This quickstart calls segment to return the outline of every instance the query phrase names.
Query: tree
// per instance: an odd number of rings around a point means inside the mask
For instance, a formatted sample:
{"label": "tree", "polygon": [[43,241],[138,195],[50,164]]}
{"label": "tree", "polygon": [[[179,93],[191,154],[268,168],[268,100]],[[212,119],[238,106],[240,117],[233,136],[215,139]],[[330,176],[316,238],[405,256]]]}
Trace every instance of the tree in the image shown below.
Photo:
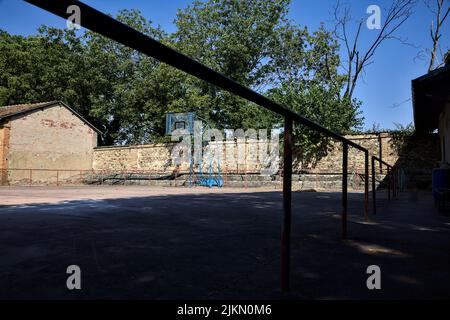
{"label": "tree", "polygon": [[428,69],[428,73],[441,65],[439,63],[436,67],[437,56],[439,51],[441,55],[442,65],[443,63],[443,55],[439,45],[440,39],[442,35],[441,29],[450,12],[450,5],[449,1],[446,8],[444,4],[444,0],[435,0],[435,7],[433,7],[432,2],[428,0],[425,3],[434,16],[437,21],[431,23],[430,31],[430,35],[432,42],[432,48],[430,52],[428,49],[427,53],[429,53],[430,59]]}
{"label": "tree", "polygon": [[[286,18],[288,11],[289,0],[277,0],[273,1],[255,0],[242,1],[234,0],[211,0],[204,2],[196,1],[184,11],[179,11],[175,20],[178,30],[173,36],[176,48],[184,53],[248,87],[263,92],[265,87],[269,86],[273,78],[276,66],[276,59],[281,60],[279,55],[282,35],[290,26]],[[196,79],[187,82],[199,90],[190,91],[204,98],[196,99],[205,105],[192,105],[191,108],[220,128],[243,128],[254,127],[256,123],[269,125],[271,117],[270,113],[242,99]]]}
{"label": "tree", "polygon": [[[42,27],[37,36],[23,37],[0,33],[0,103],[5,104],[51,100],[62,100],[72,106],[104,133],[103,144],[131,144],[164,141],[165,117],[166,112],[179,112],[194,111],[212,126],[223,129],[278,128],[282,126],[282,119],[265,109],[189,75],[94,33],[88,32],[79,35],[72,31]],[[345,132],[362,121],[358,113],[359,101],[340,97],[345,77],[338,72],[339,65],[338,44],[323,26],[312,33],[288,20],[290,0],[209,0],[205,2],[195,2],[183,11],[179,11],[176,18],[177,31],[169,36],[161,28],[155,27],[136,10],[121,10],[117,16],[118,20],[166,44],[175,48],[246,86],[270,97],[336,131]],[[327,140],[312,137],[315,133],[298,130],[298,144],[313,149]]]}
{"label": "tree", "polygon": [[[152,75],[161,63],[97,34],[90,32],[78,35],[73,30],[63,30],[42,26],[38,31],[38,35],[28,37],[12,36],[4,32],[0,32],[0,105],[56,100],[62,100],[79,112],[103,132],[103,144],[141,143],[149,141],[152,129],[154,108],[164,109],[159,103],[160,97],[150,96],[147,87],[152,87]],[[160,41],[167,36],[160,28],[151,28],[151,22],[147,20],[137,10],[121,10],[117,16],[118,20]]]}
{"label": "tree", "polygon": [[[90,106],[89,114],[96,119],[100,129],[104,132],[104,144],[144,143],[150,140],[152,135],[154,108],[161,107],[154,94],[149,91],[154,85],[154,76],[158,67],[160,66],[160,62],[93,32],[87,32],[83,37],[88,70],[87,76],[91,83],[92,88],[89,96]],[[144,18],[138,10],[121,10],[116,18],[120,21],[143,33],[160,41],[167,36],[160,28],[153,28],[150,21]]]}
{"label": "tree", "polygon": [[[337,73],[340,62],[338,52],[339,46],[332,36],[323,26],[311,35],[307,29],[294,24],[287,18],[290,1],[286,0],[269,1],[257,0],[240,1],[234,0],[210,0],[206,2],[196,2],[184,11],[178,13],[176,23],[179,30],[174,35],[174,43],[179,50],[242,84],[254,89],[335,131],[345,132],[362,123],[359,111],[359,102],[340,96],[345,77]],[[262,108],[237,97],[197,80],[191,80],[191,84],[201,90],[193,92],[205,98],[197,100],[206,103],[204,109],[197,105],[192,106],[193,110],[208,110],[203,116],[220,127],[227,128],[270,128],[282,126],[282,119]],[[328,138],[301,126],[297,126],[294,132],[298,153],[313,155],[325,150],[328,143]]]}
{"label": "tree", "polygon": [[378,48],[386,41],[391,39],[395,39],[405,43],[405,39],[400,38],[397,34],[398,29],[402,26],[413,13],[412,9],[415,4],[415,0],[392,0],[384,15],[384,21],[376,36],[366,49],[362,49],[359,42],[364,20],[362,19],[356,22],[356,26],[353,39],[350,38],[349,29],[349,25],[352,21],[349,6],[341,6],[339,0],[334,8],[334,13],[335,27],[334,34],[341,44],[345,49],[345,53],[344,68],[346,72],[347,81],[345,86],[344,95],[350,99],[354,96],[354,91],[364,69],[369,65],[373,63],[374,56]]}
{"label": "tree", "polygon": [[24,37],[20,36],[12,36],[3,31],[0,36],[0,105],[32,102],[34,101],[64,100],[77,107],[82,105],[82,94],[84,82],[80,80],[80,75],[85,72],[82,52],[83,48],[80,41],[73,31],[67,31],[50,28],[41,27],[37,36]]}

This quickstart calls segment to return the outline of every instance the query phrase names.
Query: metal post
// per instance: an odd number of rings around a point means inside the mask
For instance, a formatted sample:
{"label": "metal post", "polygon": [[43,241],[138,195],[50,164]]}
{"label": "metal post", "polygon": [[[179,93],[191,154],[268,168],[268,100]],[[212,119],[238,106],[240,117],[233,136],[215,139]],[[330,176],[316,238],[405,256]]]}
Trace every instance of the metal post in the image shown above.
{"label": "metal post", "polygon": [[178,168],[175,168],[174,177],[174,187],[177,187],[178,170]]}
{"label": "metal post", "polygon": [[244,175],[244,187],[247,188],[248,188],[247,173],[246,169],[245,168]]}
{"label": "metal post", "polygon": [[30,169],[29,172],[29,185],[31,188],[32,184],[32,169]]}
{"label": "metal post", "polygon": [[59,186],[59,170],[57,170],[56,173],[56,186]]}
{"label": "metal post", "polygon": [[387,174],[386,178],[387,182],[388,196],[388,200],[392,199],[391,198],[391,189],[390,191],[391,186],[390,169],[389,165],[388,167],[387,165]]}
{"label": "metal post", "polygon": [[284,134],[284,150],[283,173],[283,205],[284,211],[282,235],[281,246],[281,291],[289,291],[290,283],[289,285],[290,271],[290,244],[291,222],[291,210],[292,188],[292,136],[293,122],[291,118],[285,117]]}
{"label": "metal post", "polygon": [[372,178],[372,187],[373,205],[373,213],[376,214],[376,176],[375,163],[375,159],[373,156],[371,160]]}
{"label": "metal post", "polygon": [[396,182],[395,177],[396,173],[394,172],[396,172],[396,168],[394,167],[392,167],[392,174],[391,172],[392,178],[391,176],[392,184],[392,194],[393,198],[396,198]]}
{"label": "metal post", "polygon": [[382,140],[381,133],[379,133],[379,157],[380,161],[379,162],[379,166],[380,174],[384,173],[383,172],[383,167],[382,158],[383,160],[382,153]]}
{"label": "metal post", "polygon": [[397,184],[398,194],[400,194],[401,190],[401,182],[400,175],[401,169],[399,166],[397,169]]}
{"label": "metal post", "polygon": [[367,222],[369,218],[369,153],[367,150],[365,153],[365,221]]}
{"label": "metal post", "polygon": [[394,199],[395,197],[395,187],[394,182],[395,168],[393,167],[391,167],[390,175],[390,179],[391,193],[392,191],[391,195],[391,199]]}
{"label": "metal post", "polygon": [[397,197],[398,197],[401,190],[400,187],[400,182],[399,175],[400,171],[399,167],[396,167],[396,193]]}
{"label": "metal post", "polygon": [[391,174],[392,191],[392,197],[394,200],[396,196],[395,187],[395,167],[392,167]]}
{"label": "metal post", "polygon": [[397,197],[399,196],[400,188],[399,172],[400,170],[397,166],[396,168],[396,184],[397,192],[396,190]]}
{"label": "metal post", "polygon": [[343,144],[343,166],[342,171],[343,169],[342,186],[342,239],[346,239],[347,237],[347,215],[348,203],[347,199],[348,175],[348,145],[345,141]]}

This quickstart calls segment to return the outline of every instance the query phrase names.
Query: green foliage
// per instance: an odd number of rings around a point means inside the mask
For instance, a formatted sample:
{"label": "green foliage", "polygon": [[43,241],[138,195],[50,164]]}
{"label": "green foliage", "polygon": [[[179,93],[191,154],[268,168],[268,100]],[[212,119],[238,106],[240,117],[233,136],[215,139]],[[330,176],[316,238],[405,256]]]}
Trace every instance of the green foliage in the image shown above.
{"label": "green foliage", "polygon": [[[141,143],[151,140],[154,130],[153,120],[155,116],[160,116],[159,111],[165,106],[155,103],[155,96],[161,92],[150,89],[155,85],[156,70],[161,64],[157,61],[102,36],[88,31],[83,37],[89,72],[87,76],[91,82],[92,87],[89,95],[90,105],[89,115],[95,118],[100,124],[99,128],[105,133],[104,143],[108,144],[115,143]],[[166,37],[165,33],[160,29],[151,27],[151,22],[146,20],[137,10],[122,10],[117,17],[118,20],[151,37],[160,40]],[[162,130],[156,133],[161,134]]]}
{"label": "green foliage", "polygon": [[415,132],[415,128],[413,124],[411,123],[405,126],[401,124],[395,123],[395,125],[396,129],[391,131],[392,140],[391,142],[394,148],[398,154],[401,154],[402,152],[406,147],[411,137],[414,133]]}
{"label": "green foliage", "polygon": [[80,82],[77,75],[85,70],[81,69],[84,65],[83,49],[80,40],[76,38],[74,32],[40,27],[38,36],[31,36],[26,38],[19,36],[12,36],[3,31],[0,35],[0,105],[8,104],[52,100],[56,98],[63,99],[72,104],[78,105],[80,87],[86,82]]}
{"label": "green foliage", "polygon": [[[314,82],[308,84],[308,88],[301,88],[296,84],[289,83],[278,89],[272,90],[272,98],[290,107],[295,111],[331,130],[343,134],[348,133],[352,127],[359,127],[363,124],[358,111],[359,103],[356,101],[349,101],[339,96],[339,88],[334,87],[328,88],[321,86]],[[330,139],[322,134],[307,127],[296,124],[294,127],[294,144],[295,148],[294,152],[297,156],[296,160],[301,162],[306,165],[315,163],[329,151]]]}
{"label": "green foliage", "polygon": [[[165,113],[194,111],[216,128],[280,128],[283,119],[266,110],[193,77],[96,34],[89,32],[78,34],[72,31],[41,27],[37,36],[22,37],[0,32],[0,105],[53,100],[62,100],[76,109],[104,133],[103,144],[147,143],[164,140]],[[146,19],[136,10],[121,10],[116,19],[188,55],[246,86],[258,91],[333,130],[343,133],[361,124],[358,101],[348,101],[340,96],[345,78],[337,72],[339,63],[338,45],[329,32],[322,27],[312,33],[288,20],[290,0],[209,0],[204,2],[196,1],[183,11],[179,11],[175,20],[177,31],[169,35]],[[327,139],[305,128],[295,126],[296,145],[305,157],[326,149]]]}

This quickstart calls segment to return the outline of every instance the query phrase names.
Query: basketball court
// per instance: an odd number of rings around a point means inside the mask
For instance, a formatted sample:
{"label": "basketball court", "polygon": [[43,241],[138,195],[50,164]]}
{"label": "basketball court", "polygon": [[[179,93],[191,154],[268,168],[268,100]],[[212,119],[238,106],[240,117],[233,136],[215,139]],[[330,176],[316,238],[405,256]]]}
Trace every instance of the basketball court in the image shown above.
{"label": "basketball court", "polygon": [[[305,298],[309,299],[414,298],[445,298],[450,294],[447,284],[450,279],[450,255],[446,245],[450,239],[450,220],[430,210],[430,194],[416,194],[413,198],[405,194],[387,204],[387,199],[379,194],[379,213],[368,223],[364,222],[363,204],[364,196],[360,193],[349,193],[348,241],[340,240],[340,193],[326,192],[293,192],[292,228],[292,289],[288,294],[279,290],[280,237],[282,206],[282,192],[266,189],[168,188],[92,186],[59,188],[23,187],[0,188],[0,256],[0,298],[82,298],[223,299]],[[66,287],[66,267],[73,264],[79,265],[82,272],[82,290],[69,291]],[[380,266],[382,273],[382,290],[369,291],[366,286],[366,267],[374,264]]]}

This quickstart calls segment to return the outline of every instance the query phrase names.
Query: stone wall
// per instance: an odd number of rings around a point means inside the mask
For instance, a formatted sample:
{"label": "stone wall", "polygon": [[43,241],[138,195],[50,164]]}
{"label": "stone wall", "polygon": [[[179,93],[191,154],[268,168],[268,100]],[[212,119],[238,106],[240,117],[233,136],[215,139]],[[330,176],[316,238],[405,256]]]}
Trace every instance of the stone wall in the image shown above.
{"label": "stone wall", "polygon": [[427,189],[431,189],[431,177],[433,168],[439,167],[440,154],[439,139],[438,134],[430,134],[426,135],[415,135],[407,139],[398,151],[399,155],[397,165],[404,168],[408,182],[408,187],[412,188]]}
{"label": "stone wall", "polygon": [[[116,147],[99,147],[94,150],[93,170],[144,170],[166,172],[175,170],[176,166],[171,160],[171,154],[175,145],[171,144],[162,144]],[[223,142],[221,162],[221,168],[223,172],[258,172],[264,167],[260,160],[259,149],[261,145],[256,142],[248,141],[246,142]],[[398,156],[391,143],[392,138],[387,134],[380,134],[356,135],[347,136],[347,138],[369,149],[371,155],[380,156],[380,149],[382,160],[395,165]],[[330,152],[313,165],[303,166],[297,163],[295,171],[307,170],[316,173],[340,173],[342,169],[342,143],[333,143]],[[364,169],[364,153],[350,147],[349,154],[349,170],[356,171]],[[214,155],[217,146],[213,141],[205,149],[203,160],[204,167],[209,166],[209,158],[206,151],[209,147]],[[178,167],[181,171],[190,169],[187,163]],[[217,168],[217,163],[213,162],[213,167]],[[243,154],[243,157],[238,157],[238,153]]]}
{"label": "stone wall", "polygon": [[[93,170],[118,171],[139,171],[162,172],[171,172],[176,169],[179,171],[189,171],[189,162],[183,162],[178,165],[172,161],[172,153],[176,154],[179,149],[175,149],[176,144],[172,143],[160,144],[116,147],[99,147],[94,149],[93,164]],[[258,144],[254,142],[224,142],[222,145],[222,154],[220,164],[222,171],[233,172],[259,172],[262,168],[257,152]],[[220,152],[215,142],[212,142],[203,149],[202,170],[208,170],[211,159],[214,170],[217,170],[218,162],[214,160],[216,152]],[[238,157],[238,153],[243,154],[243,157]],[[209,149],[211,152],[211,156],[209,156]]]}
{"label": "stone wall", "polygon": [[[369,155],[378,157],[389,164],[394,165],[398,160],[399,156],[394,147],[392,135],[388,133],[381,133],[377,134],[370,134],[348,135],[344,137],[360,145],[369,150]],[[317,163],[312,164],[307,167],[298,166],[298,169],[307,170],[313,172],[326,172],[331,173],[338,172],[342,172],[342,143],[337,142],[333,142],[329,151],[326,156],[318,159]],[[365,154],[355,148],[349,147],[348,165],[350,171],[360,172],[364,170],[365,158]],[[369,168],[371,164],[369,161]]]}
{"label": "stone wall", "polygon": [[140,146],[108,147],[99,147],[94,149],[93,160],[93,170],[100,170],[123,171],[126,170],[145,170],[159,172],[173,171],[176,167],[172,164],[171,157],[171,153],[175,144],[167,143],[169,144],[138,145]]}
{"label": "stone wall", "polygon": [[[400,165],[404,169],[408,179],[409,186],[416,186],[428,188],[431,181],[431,171],[439,157],[439,150],[438,139],[436,135],[430,135],[426,137],[412,137],[399,149],[394,135],[388,133],[349,135],[345,137],[369,150],[370,155],[375,155],[391,165]],[[94,150],[93,170],[110,171],[144,171],[164,173],[183,172],[189,172],[189,163],[177,166],[170,160],[175,144],[169,144],[163,144],[117,147],[99,147]],[[221,172],[230,174],[259,173],[262,167],[255,142],[223,142],[223,154],[221,161]],[[334,142],[327,155],[318,160],[314,165],[305,166],[296,162],[293,172],[308,172],[314,174],[340,174],[342,170],[342,143]],[[351,174],[360,175],[364,173],[364,153],[350,147],[349,152],[349,170]],[[206,152],[203,159],[203,172],[207,172],[209,165],[209,159]],[[238,162],[237,153],[243,153],[244,157]],[[209,146],[213,151],[216,147],[213,141]],[[217,163],[213,162],[214,171],[217,171]],[[377,163],[377,174],[380,174],[380,168]],[[369,160],[369,170],[372,164]],[[386,173],[385,166],[382,173]]]}

